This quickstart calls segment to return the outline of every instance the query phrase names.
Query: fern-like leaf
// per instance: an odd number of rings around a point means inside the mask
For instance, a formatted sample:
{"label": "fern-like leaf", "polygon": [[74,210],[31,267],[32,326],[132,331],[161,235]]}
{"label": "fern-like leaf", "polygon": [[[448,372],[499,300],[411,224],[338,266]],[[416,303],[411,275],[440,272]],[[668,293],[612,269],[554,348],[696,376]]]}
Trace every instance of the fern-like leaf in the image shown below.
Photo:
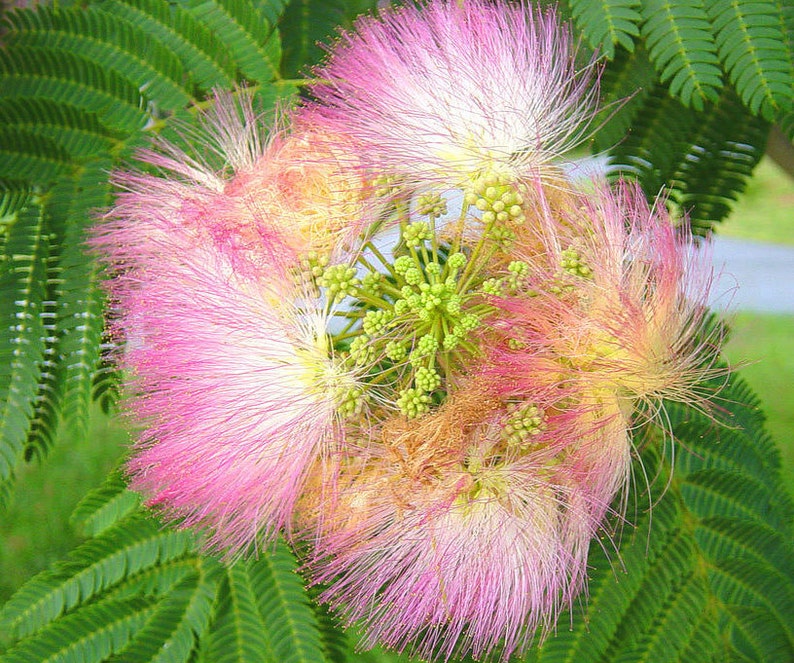
{"label": "fern-like leaf", "polygon": [[219,590],[219,598],[211,627],[206,637],[209,642],[206,660],[213,663],[274,663],[279,660],[274,656],[268,640],[268,627],[258,609],[248,565],[243,562],[239,562],[225,569],[225,576]]}
{"label": "fern-like leaf", "polygon": [[611,60],[615,54],[615,49],[618,45],[627,51],[633,51],[636,40],[640,33],[639,25],[642,19],[639,9],[641,4],[640,0],[570,0],[571,9],[577,25],[591,46]]}
{"label": "fern-like leaf", "polygon": [[80,610],[52,624],[32,637],[25,640],[9,651],[3,658],[4,663],[99,663],[127,646],[133,633],[139,630],[154,612],[152,598],[134,597],[126,600],[111,599],[86,606]]}
{"label": "fern-like leaf", "polygon": [[23,637],[45,626],[67,611],[108,589],[122,580],[151,567],[182,556],[192,549],[193,539],[189,534],[182,532],[164,531],[151,519],[138,516],[129,518],[76,548],[67,559],[28,582],[0,609],[0,624],[17,637]]}
{"label": "fern-like leaf", "polygon": [[68,152],[53,139],[27,130],[21,130],[6,126],[0,126],[0,177],[16,178],[38,184],[48,184],[69,170],[73,163]]}
{"label": "fern-like leaf", "polygon": [[14,11],[8,15],[9,31],[5,38],[11,46],[19,45],[40,48],[57,48],[68,50],[105,68],[116,71],[130,80],[162,109],[173,110],[183,107],[191,101],[191,96],[184,86],[184,71],[180,60],[162,44],[135,26],[120,18],[91,7],[59,10],[40,5],[35,11]]}
{"label": "fern-like leaf", "polygon": [[[697,231],[705,231],[711,228],[711,223],[727,217],[733,203],[745,189],[764,152],[770,126],[761,118],[753,115],[744,107],[731,89],[725,89],[718,103],[708,107],[702,116],[702,121],[691,137],[692,144],[673,177],[676,189],[676,199],[680,206],[689,213],[690,220]],[[732,127],[729,133],[726,127]]]}
{"label": "fern-like leaf", "polygon": [[85,159],[112,148],[118,139],[124,137],[102,125],[94,114],[85,113],[74,107],[44,99],[0,99],[0,124],[44,136],[55,142],[73,159]]}
{"label": "fern-like leaf", "polygon": [[72,526],[88,536],[97,536],[137,509],[141,501],[139,495],[127,489],[123,475],[120,470],[115,470],[108,475],[102,486],[89,491],[80,501],[72,513],[70,519]]}
{"label": "fern-like leaf", "polygon": [[239,69],[249,80],[261,83],[266,83],[279,78],[279,66],[281,58],[280,34],[267,20],[264,14],[253,5],[250,0],[182,0],[189,12],[208,27],[222,41],[232,54]]}
{"label": "fern-like leaf", "polygon": [[641,31],[645,39],[650,56],[656,67],[662,82],[668,83],[671,94],[680,98],[685,105],[702,111],[705,102],[717,100],[722,83],[716,46],[709,21],[701,0],[644,0],[642,4],[643,23]]}
{"label": "fern-like leaf", "polygon": [[260,614],[268,625],[268,637],[277,661],[285,663],[324,663],[325,658],[316,618],[312,609],[301,578],[297,575],[295,559],[285,544],[279,542],[270,554],[264,553],[248,567]]}
{"label": "fern-like leaf", "polygon": [[716,42],[720,59],[742,100],[754,114],[759,114],[770,122],[790,111],[792,107],[792,82],[794,75],[779,7],[773,0],[710,0],[706,5],[716,33]]}
{"label": "fern-like leaf", "polygon": [[49,254],[49,232],[41,205],[31,204],[19,212],[17,220],[11,225],[0,264],[0,483],[10,479],[19,460],[29,429],[29,421],[33,414],[44,357],[46,332],[41,314],[44,306],[47,284],[47,262]]}
{"label": "fern-like leaf", "polygon": [[604,71],[601,80],[601,90],[604,107],[599,119],[595,124],[600,126],[593,140],[594,150],[598,152],[607,151],[619,145],[630,132],[636,115],[642,111],[649,94],[654,88],[659,78],[644,47],[639,42],[632,53],[621,47],[616,50],[614,59]]}
{"label": "fern-like leaf", "polygon": [[649,196],[655,196],[670,182],[689,149],[689,137],[700,121],[699,113],[684,107],[679,100],[669,95],[664,85],[656,85],[648,94],[641,107],[635,110],[630,134],[612,150],[613,159],[623,174],[635,177]]}
{"label": "fern-like leaf", "polygon": [[343,0],[293,0],[288,5],[281,19],[280,27],[283,38],[283,59],[282,66],[284,74],[287,78],[296,78],[306,66],[319,60],[323,52],[318,44],[333,34],[335,28],[343,23],[346,16],[347,2]]}
{"label": "fern-like leaf", "polygon": [[104,327],[103,308],[104,300],[99,285],[99,268],[85,248],[86,230],[110,200],[110,186],[106,175],[112,168],[111,159],[96,159],[80,171],[74,180],[61,182],[50,194],[48,200],[48,211],[63,230],[60,240],[63,248],[58,265],[58,278],[56,291],[58,342],[57,347],[59,360],[58,369],[62,403],[61,408],[67,431],[82,436],[87,429],[93,377],[99,362]]}
{"label": "fern-like leaf", "polygon": [[94,114],[100,123],[111,130],[130,132],[140,129],[146,120],[144,111],[145,100],[137,86],[119,73],[87,58],[61,48],[55,43],[50,46],[29,47],[23,46],[6,47],[0,50],[0,97],[14,100],[33,99],[40,103],[48,101],[73,107]]}
{"label": "fern-like leaf", "polygon": [[214,33],[182,7],[170,4],[164,0],[105,0],[97,6],[112,16],[121,16],[167,47],[180,58],[185,70],[189,72],[199,86],[206,91],[214,87],[225,88],[233,87],[235,80],[235,68],[228,51]]}
{"label": "fern-like leaf", "polygon": [[144,627],[137,632],[129,646],[123,652],[112,659],[113,663],[183,663],[188,660],[199,636],[204,633],[210,620],[220,574],[220,565],[209,558],[198,558],[195,572],[186,576],[170,590],[155,608]]}
{"label": "fern-like leaf", "polygon": [[[751,115],[738,100],[733,92],[726,88],[716,104],[708,103],[701,113],[685,107],[661,85],[650,92],[632,113],[631,131],[612,151],[613,158],[621,173],[638,179],[647,195],[652,199],[664,189],[671,190],[673,198],[688,215],[695,233],[705,234],[729,213],[732,203],[743,190],[763,153],[768,127],[764,121]],[[606,126],[607,135],[614,136],[617,129]]]}

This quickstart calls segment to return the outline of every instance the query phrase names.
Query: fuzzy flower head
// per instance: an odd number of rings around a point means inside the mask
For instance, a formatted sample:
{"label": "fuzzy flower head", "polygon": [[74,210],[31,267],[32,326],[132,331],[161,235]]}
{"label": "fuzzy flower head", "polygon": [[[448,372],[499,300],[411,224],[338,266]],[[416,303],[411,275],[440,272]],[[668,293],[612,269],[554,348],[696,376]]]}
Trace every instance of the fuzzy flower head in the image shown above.
{"label": "fuzzy flower head", "polygon": [[604,511],[593,508],[584,475],[565,451],[577,429],[569,414],[546,416],[543,402],[506,404],[482,386],[480,379],[457,392],[435,412],[412,424],[398,418],[386,422],[379,434],[385,444],[349,473],[335,503],[328,503],[316,560],[310,565],[316,578],[327,586],[323,596],[350,621],[364,626],[366,643],[381,642],[430,660],[444,660],[467,653],[479,658],[500,650],[502,660],[525,649],[538,629],[547,634],[561,609],[579,592],[585,579],[587,547]]}
{"label": "fuzzy flower head", "polygon": [[559,616],[586,587],[588,546],[625,509],[638,423],[653,425],[648,406],[670,397],[708,408],[707,395],[700,390],[721,339],[708,333],[705,306],[711,276],[660,207],[650,209],[636,186],[569,183],[551,161],[578,139],[595,109],[594,65],[578,70],[570,36],[554,19],[521,3],[432,0],[359,20],[353,33],[342,33],[311,89],[314,99],[283,117],[285,127],[266,135],[249,105],[219,95],[190,154],[166,144],[142,156],[159,174],[126,173],[115,178],[124,191],[93,237],[112,277],[107,286],[118,312],[115,333],[127,343],[119,364],[127,371],[126,408],[140,431],[128,466],[132,485],[172,520],[207,531],[210,546],[235,555],[284,533],[304,553],[305,570],[332,608],[363,634],[365,646],[378,642],[438,662],[465,655],[506,661],[552,631]]}
{"label": "fuzzy flower head", "polygon": [[360,18],[353,33],[342,33],[325,63],[314,72],[319,81],[310,90],[319,103],[306,107],[304,116],[318,116],[335,130],[353,136],[371,164],[392,174],[459,185],[481,172],[524,173],[543,170],[551,160],[576,143],[594,112],[595,88],[591,83],[592,65],[580,71],[569,31],[558,24],[553,11],[545,14],[523,3],[495,5],[484,0],[441,0],[422,6],[409,5],[383,12],[377,19]]}
{"label": "fuzzy flower head", "polygon": [[195,251],[168,265],[168,275],[145,274],[145,284],[123,297],[129,320],[141,336],[137,347],[129,348],[123,363],[129,371],[127,411],[142,428],[128,469],[132,487],[142,492],[170,518],[211,532],[210,544],[233,555],[256,542],[267,541],[289,525],[299,493],[315,460],[335,452],[341,443],[338,408],[345,392],[355,387],[352,377],[337,366],[326,350],[325,321],[320,314],[303,312],[293,305],[273,303],[290,290],[285,285],[276,292],[264,293],[262,285],[240,276],[219,256]]}
{"label": "fuzzy flower head", "polygon": [[622,182],[613,188],[598,184],[594,192],[574,206],[570,194],[555,218],[550,208],[539,210],[542,225],[555,231],[542,233],[542,246],[533,258],[523,251],[528,267],[524,283],[538,295],[530,299],[518,297],[502,300],[506,311],[517,314],[511,331],[526,344],[544,348],[547,353],[564,359],[564,367],[571,371],[572,379],[586,381],[590,388],[612,390],[630,400],[640,399],[657,403],[663,398],[701,404],[706,401],[696,386],[718,373],[711,366],[721,339],[719,326],[708,330],[706,305],[713,278],[708,255],[694,248],[684,227],[675,226],[661,201],[651,209],[638,185]]}
{"label": "fuzzy flower head", "polygon": [[[253,129],[250,105],[219,96],[214,114],[205,118],[225,168],[219,170],[168,145],[141,157],[162,170],[160,175],[129,173],[116,176],[124,188],[117,205],[97,229],[93,241],[113,277],[106,285],[119,314],[113,328],[126,350],[119,361],[127,373],[126,410],[140,432],[128,469],[132,487],[139,490],[170,519],[208,531],[208,544],[233,555],[290,528],[296,503],[313,464],[337,451],[342,439],[340,407],[356,397],[354,372],[340,365],[331,349],[327,329],[329,310],[308,284],[296,279],[300,255],[317,248],[311,236],[286,225],[296,217],[255,199],[239,182],[255,173],[262,188],[281,192],[277,171],[267,180],[261,166],[273,144],[263,143]],[[305,197],[318,196],[318,205],[328,205],[327,192],[314,188]],[[326,220],[325,232],[329,237],[336,231]],[[322,223],[312,218],[313,230]]]}
{"label": "fuzzy flower head", "polygon": [[367,215],[363,181],[357,161],[352,156],[350,141],[308,129],[302,132],[293,132],[271,139],[266,151],[248,168],[238,171],[224,189],[225,194],[235,199],[238,205],[236,217],[242,233],[247,232],[241,224],[248,224],[252,229],[258,224],[272,224],[280,233],[285,242],[299,253],[316,253],[328,255],[339,247],[348,245],[362,228]]}

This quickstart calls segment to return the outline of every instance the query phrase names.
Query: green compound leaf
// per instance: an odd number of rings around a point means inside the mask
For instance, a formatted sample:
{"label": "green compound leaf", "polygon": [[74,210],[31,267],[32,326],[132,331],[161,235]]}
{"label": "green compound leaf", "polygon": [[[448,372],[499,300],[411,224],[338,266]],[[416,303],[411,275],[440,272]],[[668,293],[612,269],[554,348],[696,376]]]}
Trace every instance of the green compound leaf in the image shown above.
{"label": "green compound leaf", "polygon": [[182,663],[188,661],[199,637],[207,629],[211,616],[221,570],[220,564],[209,558],[200,558],[197,562],[195,571],[182,578],[164,597],[156,606],[145,625],[134,636],[129,646],[111,660],[115,663]]}
{"label": "green compound leaf", "polygon": [[[613,163],[621,174],[637,179],[650,199],[664,189],[670,190],[673,201],[688,214],[693,230],[696,234],[706,234],[729,213],[732,203],[744,189],[765,150],[768,124],[750,113],[729,88],[724,89],[717,103],[707,104],[702,113],[686,108],[676,99],[670,96],[662,84],[650,91],[633,109],[630,133],[612,149]],[[607,127],[605,136],[615,136],[618,128]]]}
{"label": "green compound leaf", "polygon": [[620,46],[625,50],[631,52],[640,33],[639,25],[642,17],[639,11],[641,2],[637,0],[570,0],[571,9],[577,25],[591,46],[610,60],[615,56],[615,47]]}
{"label": "green compound leaf", "polygon": [[292,0],[287,6],[280,23],[284,53],[282,65],[284,75],[288,78],[295,78],[301,74],[307,65],[319,61],[323,53],[319,43],[326,42],[338,26],[345,22],[348,3],[344,0]]}
{"label": "green compound leaf", "polygon": [[30,47],[18,45],[0,49],[0,98],[21,102],[29,98],[40,103],[46,102],[76,108],[95,115],[97,121],[110,130],[129,132],[141,129],[147,117],[144,112],[145,100],[138,88],[134,83],[117,72],[87,58],[64,49],[53,39],[52,44]]}
{"label": "green compound leaf", "polygon": [[46,185],[71,169],[73,163],[70,155],[56,140],[25,129],[18,129],[12,126],[0,126],[0,177],[19,179]]}
{"label": "green compound leaf", "polygon": [[0,264],[0,484],[9,481],[20,461],[29,428],[29,422],[34,412],[45,352],[47,334],[42,316],[47,289],[47,262],[50,252],[49,231],[42,208],[36,204],[30,204],[18,211],[16,220],[10,225]]}
{"label": "green compound leaf", "polygon": [[603,152],[619,146],[632,129],[636,115],[642,111],[649,95],[658,81],[658,76],[643,45],[639,43],[632,53],[620,47],[616,50],[614,60],[608,64],[601,77],[601,90],[604,108],[599,117],[593,124],[599,128],[593,139],[595,152]]}
{"label": "green compound leaf", "polygon": [[126,136],[103,125],[94,113],[86,113],[76,107],[46,99],[14,98],[0,98],[0,126],[45,137],[52,141],[72,159],[84,159],[111,149]]}
{"label": "green compound leaf", "polygon": [[38,630],[57,619],[65,612],[85,603],[124,580],[150,568],[184,556],[192,549],[193,539],[188,533],[163,530],[152,520],[139,515],[129,518],[76,548],[66,559],[28,582],[0,609],[0,624],[16,637],[22,638]]}
{"label": "green compound leaf", "polygon": [[233,86],[235,81],[235,68],[229,51],[215,33],[184,8],[162,0],[104,0],[97,5],[103,11],[112,16],[122,17],[168,48],[180,59],[184,68],[201,88],[208,91],[214,87],[228,88]]}
{"label": "green compound leaf", "polygon": [[10,650],[2,659],[4,663],[96,663],[107,660],[109,656],[123,649],[129,642],[133,633],[140,629],[152,615],[154,601],[150,598],[135,597],[125,600],[111,599],[88,605],[79,611],[66,616]]}
{"label": "green compound leaf", "polygon": [[232,55],[237,66],[244,76],[252,82],[265,83],[278,79],[281,56],[281,46],[279,33],[267,19],[266,15],[249,0],[181,0],[182,4],[189,13],[206,26],[222,42]]}
{"label": "green compound leaf", "polygon": [[[667,405],[671,428],[666,432],[649,428],[642,457],[644,469],[627,511],[628,524],[618,525],[619,555],[612,551],[606,539],[591,544],[588,600],[570,616],[562,615],[556,632],[524,658],[529,663],[602,663],[648,661],[663,663],[690,663],[734,661],[773,663],[794,657],[794,634],[790,617],[794,610],[794,507],[780,476],[779,457],[764,431],[756,400],[741,379],[734,377],[719,396],[736,408],[728,429],[698,411],[676,404]],[[678,446],[672,478],[668,476],[671,455],[658,453],[671,434]],[[641,492],[642,476],[656,477],[650,488],[654,506],[649,507],[648,492]]]}
{"label": "green compound leaf", "polygon": [[93,7],[61,10],[39,5],[35,11],[18,11],[10,13],[8,19],[10,29],[5,38],[10,45],[38,48],[59,48],[76,54],[107,69],[115,71],[131,81],[162,109],[174,110],[185,106],[192,98],[184,85],[184,70],[178,58],[160,42],[151,38],[141,29],[116,16],[111,16]]}
{"label": "green compound leaf", "polygon": [[84,435],[87,430],[93,378],[100,360],[104,322],[103,309],[104,301],[99,282],[99,268],[86,248],[87,230],[110,200],[110,186],[107,175],[112,168],[112,160],[98,158],[80,170],[73,180],[60,182],[49,194],[47,207],[56,227],[62,229],[59,239],[62,249],[58,264],[58,278],[55,292],[56,306],[58,374],[62,398],[61,410],[66,430],[76,435]]}
{"label": "green compound leaf", "polygon": [[83,533],[90,536],[97,536],[136,510],[140,505],[141,500],[139,495],[127,489],[123,474],[120,470],[115,470],[108,476],[103,485],[92,490],[84,496],[75,508],[70,518],[70,524]]}
{"label": "green compound leaf", "polygon": [[218,602],[207,638],[209,645],[205,659],[214,663],[276,663],[277,659],[274,655],[268,639],[268,624],[260,614],[248,565],[242,561],[227,568],[219,592]]}
{"label": "green compound leaf", "polygon": [[644,0],[642,4],[643,23],[641,31],[651,58],[655,65],[662,82],[668,83],[671,94],[680,98],[684,105],[702,110],[706,101],[717,101],[718,91],[722,86],[721,72],[717,56],[717,49],[706,12],[702,0]]}
{"label": "green compound leaf", "polygon": [[277,661],[285,663],[322,663],[326,660],[316,618],[301,578],[297,574],[295,558],[285,545],[280,541],[271,554],[263,554],[248,567],[260,614],[269,626],[268,637]]}
{"label": "green compound leaf", "polygon": [[681,208],[688,211],[689,219],[697,233],[711,228],[713,222],[726,218],[730,212],[732,204],[745,189],[755,168],[764,154],[769,126],[762,118],[752,115],[740,101],[733,90],[727,88],[722,92],[719,103],[706,107],[700,123],[690,137],[691,144],[672,179],[676,189],[675,198]]}
{"label": "green compound leaf", "polygon": [[792,107],[794,72],[790,42],[779,4],[771,0],[710,0],[706,5],[716,36],[716,42],[720,59],[742,101],[752,112],[771,122],[791,111]]}

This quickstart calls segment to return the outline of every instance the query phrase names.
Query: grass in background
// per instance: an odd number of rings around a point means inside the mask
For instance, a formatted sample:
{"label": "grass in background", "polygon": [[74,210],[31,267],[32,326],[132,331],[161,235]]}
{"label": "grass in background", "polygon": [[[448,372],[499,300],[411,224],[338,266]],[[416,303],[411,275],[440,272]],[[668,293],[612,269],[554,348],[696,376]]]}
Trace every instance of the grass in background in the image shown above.
{"label": "grass in background", "polygon": [[781,449],[784,474],[794,485],[794,315],[776,315],[745,312],[737,314],[731,324],[732,333],[724,353],[732,365],[747,363],[739,371],[761,399],[763,410],[767,417],[767,428]]}
{"label": "grass in background", "polygon": [[747,189],[734,208],[729,218],[717,226],[717,235],[778,244],[794,245],[794,180],[768,158],[764,158],[756,169]]}
{"label": "grass in background", "polygon": [[92,417],[88,436],[84,440],[60,439],[41,463],[34,461],[18,474],[9,509],[0,512],[0,604],[8,599],[16,588],[36,573],[46,568],[53,562],[62,558],[82,539],[70,527],[69,518],[78,501],[91,489],[101,484],[108,473],[117,463],[127,442],[127,434],[97,408]]}
{"label": "grass in background", "polygon": [[[749,312],[739,312],[731,322],[732,334],[724,353],[733,365],[750,362],[739,370],[760,397],[767,420],[767,428],[781,449],[784,472],[794,485],[794,315],[778,315]],[[794,246],[794,179],[768,158],[764,158],[759,165],[746,191],[727,220],[717,226],[717,235]],[[791,280],[794,275],[781,273],[780,278]]]}

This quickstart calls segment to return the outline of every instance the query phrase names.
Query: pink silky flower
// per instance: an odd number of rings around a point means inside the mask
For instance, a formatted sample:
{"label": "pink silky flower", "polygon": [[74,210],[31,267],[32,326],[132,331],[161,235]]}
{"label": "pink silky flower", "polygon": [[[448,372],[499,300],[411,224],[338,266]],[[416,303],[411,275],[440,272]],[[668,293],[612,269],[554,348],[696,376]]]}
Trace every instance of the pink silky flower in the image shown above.
{"label": "pink silky flower", "polygon": [[[300,229],[290,228],[279,207],[260,204],[237,180],[254,172],[262,185],[278,186],[260,175],[268,147],[251,127],[250,107],[222,97],[208,120],[227,170],[218,171],[167,145],[142,157],[164,171],[160,176],[130,173],[115,178],[126,190],[96,232],[93,243],[112,273],[107,286],[118,314],[113,330],[126,347],[119,361],[127,376],[125,409],[140,431],[128,469],[132,487],[140,491],[170,519],[207,530],[209,545],[233,555],[290,528],[296,503],[313,466],[335,453],[344,438],[337,406],[355,383],[350,370],[342,368],[328,348],[326,304],[295,280],[299,255],[314,248],[308,236],[303,245],[296,241]],[[320,230],[316,214],[311,223]],[[324,192],[317,204],[326,205]]]}
{"label": "pink silky flower", "polygon": [[126,407],[136,422],[145,425],[128,466],[132,488],[145,493],[149,503],[161,507],[168,517],[210,530],[210,544],[233,554],[258,541],[266,541],[290,525],[294,507],[314,462],[336,451],[343,439],[337,415],[338,391],[348,377],[338,370],[327,353],[324,315],[304,312],[281,299],[290,289],[252,280],[238,273],[224,257],[196,249],[171,262],[168,276],[141,274],[142,285],[123,299],[129,322],[139,335],[139,342],[127,350],[123,363],[130,375],[128,389],[133,393]]}
{"label": "pink silky flower", "polygon": [[319,103],[306,106],[302,116],[315,121],[318,116],[332,129],[359,142],[361,155],[384,173],[457,185],[486,170],[508,171],[515,175],[542,170],[551,160],[578,142],[594,112],[596,89],[592,83],[593,65],[578,70],[570,32],[559,25],[552,10],[545,14],[523,3],[495,4],[481,0],[435,0],[420,6],[409,5],[382,12],[378,18],[359,18],[353,33],[341,33],[326,62],[314,71],[317,81],[309,89]]}
{"label": "pink silky flower", "polygon": [[[196,243],[209,243],[232,258],[240,269],[268,270],[270,262],[295,263],[309,253],[331,254],[345,249],[372,218],[366,199],[367,191],[347,138],[321,133],[308,125],[300,132],[282,130],[265,137],[263,118],[255,113],[249,93],[239,90],[235,96],[217,93],[211,111],[202,114],[200,129],[191,131],[192,145],[189,152],[161,140],[154,149],[140,151],[138,159],[161,171],[156,175],[136,172],[115,173],[114,182],[122,191],[108,220],[96,233],[143,233],[139,226],[145,224],[152,238],[184,226]],[[155,249],[156,241],[139,246],[133,237],[124,237],[131,258],[139,261]],[[122,246],[116,247],[115,258],[122,258]],[[114,230],[114,218],[123,222]]]}
{"label": "pink silky flower", "polygon": [[[328,586],[321,598],[362,629],[366,647],[379,642],[433,661],[471,654],[477,659],[497,656],[506,661],[513,653],[525,651],[538,629],[544,636],[554,625],[558,615],[584,587],[588,544],[600,525],[607,505],[590,490],[592,468],[570,458],[568,449],[579,442],[579,423],[567,412],[552,416],[536,435],[528,436],[526,445],[504,437],[505,424],[514,412],[477,385],[454,396],[450,404],[412,426],[396,421],[374,434],[385,446],[372,450],[366,460],[347,471],[334,503],[320,506],[328,510],[315,545],[316,557],[309,566],[316,581]],[[541,395],[535,402],[544,410]]]}
{"label": "pink silky flower", "polygon": [[564,209],[557,220],[546,217],[542,251],[530,257],[530,282],[539,297],[506,302],[506,308],[514,312],[519,326],[565,361],[577,380],[585,381],[591,388],[612,390],[630,401],[642,400],[657,404],[663,398],[703,404],[706,400],[697,385],[717,373],[710,366],[720,344],[719,329],[707,330],[707,303],[714,276],[708,256],[694,247],[685,226],[676,227],[660,200],[652,209],[638,185],[623,182],[612,188],[600,184],[592,194],[579,196],[579,207]]}
{"label": "pink silky flower", "polygon": [[720,340],[719,329],[709,330],[706,305],[712,281],[710,262],[696,252],[686,231],[675,226],[661,204],[651,209],[638,186],[622,182],[614,190],[602,185],[588,195],[567,193],[551,207],[542,190],[536,200],[536,225],[520,238],[511,257],[524,259],[524,281],[516,284],[516,292],[490,299],[496,310],[491,320],[491,333],[498,332],[488,345],[482,372],[503,399],[544,389],[564,389],[558,408],[575,416],[578,440],[566,447],[566,466],[585,490],[595,521],[602,521],[614,499],[628,488],[633,451],[632,432],[640,403],[645,403],[644,417],[658,418],[663,399],[677,400],[708,410],[710,394],[703,385],[707,380],[725,372],[713,366]]}

